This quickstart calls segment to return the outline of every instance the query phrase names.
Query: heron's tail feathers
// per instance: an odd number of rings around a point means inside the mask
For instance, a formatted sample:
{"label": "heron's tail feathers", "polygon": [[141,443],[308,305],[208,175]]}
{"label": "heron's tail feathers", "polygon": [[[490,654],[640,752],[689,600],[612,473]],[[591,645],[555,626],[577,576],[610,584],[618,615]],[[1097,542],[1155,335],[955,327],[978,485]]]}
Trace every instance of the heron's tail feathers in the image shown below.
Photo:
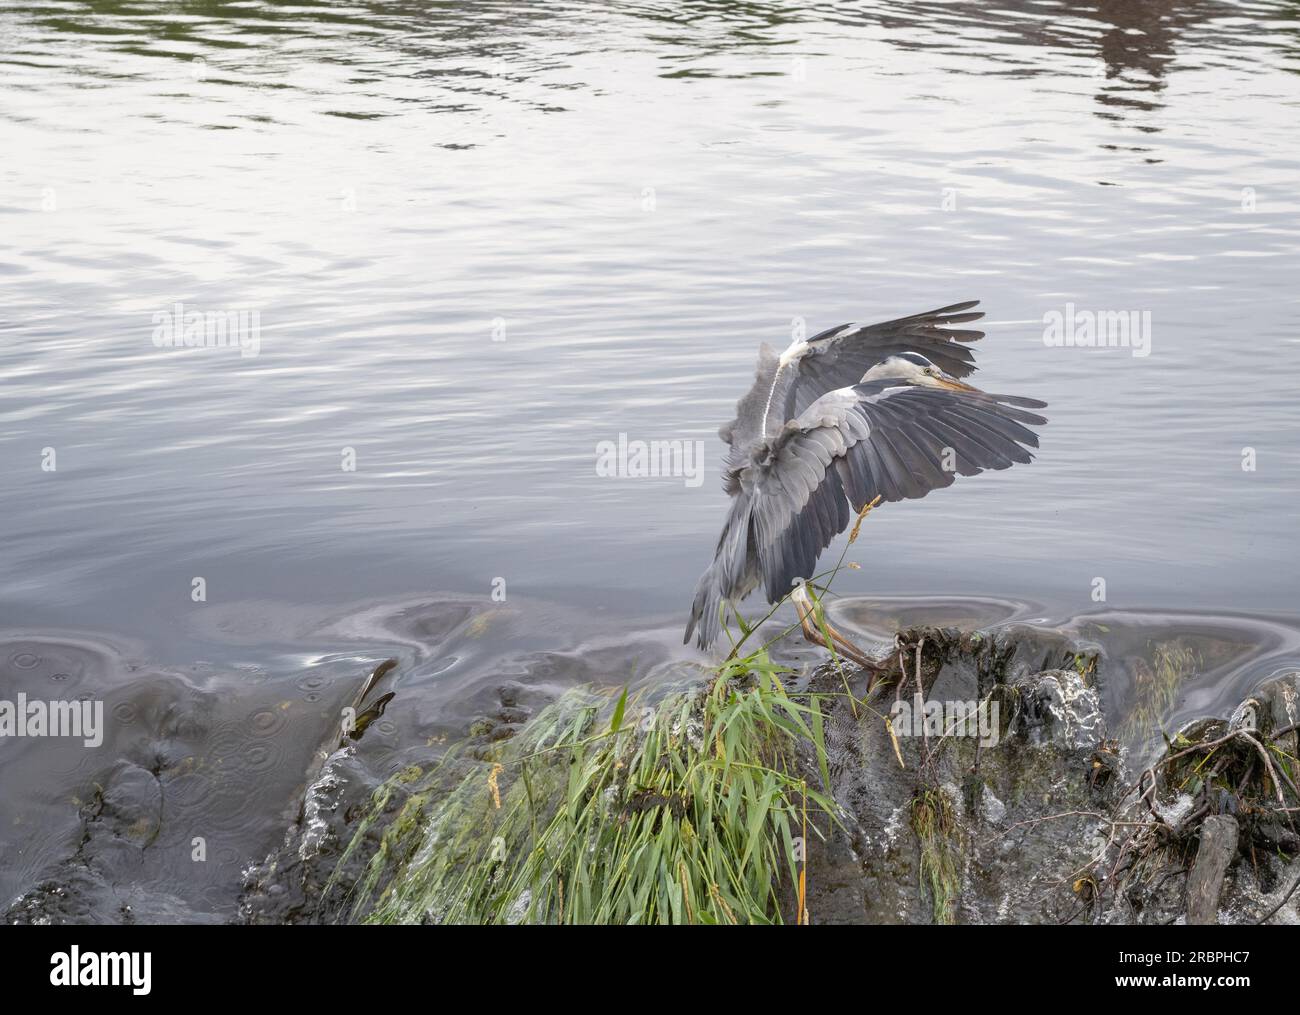
{"label": "heron's tail feathers", "polygon": [[743,492],[733,500],[731,510],[721,535],[713,561],[699,579],[684,637],[684,643],[689,642],[693,633],[697,633],[697,645],[706,650],[722,631],[721,611],[725,599],[735,602],[747,595],[757,583],[757,564],[751,551],[750,530],[752,519],[752,499]]}

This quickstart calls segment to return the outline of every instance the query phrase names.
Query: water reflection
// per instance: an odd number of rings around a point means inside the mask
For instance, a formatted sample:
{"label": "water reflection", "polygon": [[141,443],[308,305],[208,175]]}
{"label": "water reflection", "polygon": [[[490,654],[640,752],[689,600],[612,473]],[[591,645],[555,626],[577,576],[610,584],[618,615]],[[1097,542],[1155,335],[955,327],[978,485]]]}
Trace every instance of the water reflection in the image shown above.
{"label": "water reflection", "polygon": [[[0,448],[12,476],[4,561],[17,605],[64,602],[116,623],[106,590],[139,606],[185,557],[211,569],[213,553],[254,575],[243,596],[284,575],[338,597],[426,587],[480,589],[505,559],[533,591],[669,609],[691,585],[717,515],[718,493],[592,482],[592,448],[617,432],[708,438],[745,381],[758,340],[780,341],[796,315],[817,326],[981,296],[994,316],[982,360],[993,384],[1045,397],[1054,413],[1038,465],[1010,483],[982,482],[881,521],[882,536],[906,541],[914,531],[965,533],[961,591],[1061,598],[1100,571],[1150,603],[1167,587],[1206,594],[1228,574],[1232,600],[1271,605],[1294,581],[1272,571],[1291,537],[1279,520],[1298,469],[1285,375],[1265,366],[1294,347],[1295,305],[1282,300],[1298,261],[1290,117],[1297,101],[1293,34],[1279,5],[1153,4],[871,4],[799,9],[765,5],[322,5],[198,4],[164,16],[129,4],[24,4],[6,9],[13,100],[0,113],[17,134],[3,173],[7,223],[0,258],[14,295],[0,370],[9,381]],[[148,345],[149,316],[176,299],[205,308],[260,308],[268,331],[260,360],[162,353]],[[1151,361],[1045,351],[1037,341],[1043,314],[1073,300],[1081,306],[1151,309],[1161,331]],[[1264,446],[1271,467],[1233,487],[1234,515],[1255,521],[1214,561],[1183,552],[1224,538],[1215,517],[1241,446]],[[1077,573],[1056,580],[1062,545],[1042,506],[1071,503]],[[1206,388],[1223,367],[1223,344],[1248,318],[1253,341],[1231,347],[1250,392]],[[57,497],[30,461],[45,446],[69,447]],[[888,591],[934,589],[882,559],[875,573]],[[364,589],[343,588],[315,547],[324,538]],[[340,482],[337,449],[362,445],[362,470]],[[1020,564],[1011,575],[980,547],[1015,543]],[[1183,79],[1175,105],[1164,84]]]}

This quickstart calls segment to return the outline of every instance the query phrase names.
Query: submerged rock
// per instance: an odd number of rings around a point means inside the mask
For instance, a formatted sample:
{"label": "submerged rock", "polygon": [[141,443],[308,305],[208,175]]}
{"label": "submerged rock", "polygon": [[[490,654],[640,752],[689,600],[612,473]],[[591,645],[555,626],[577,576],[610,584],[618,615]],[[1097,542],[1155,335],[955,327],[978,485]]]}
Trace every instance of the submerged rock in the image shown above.
{"label": "submerged rock", "polygon": [[[1276,779],[1265,775],[1258,744],[1235,744],[1240,758],[1223,769],[1242,800],[1219,779],[1189,785],[1176,756],[1193,744],[1214,742],[1235,729],[1253,731],[1258,743],[1292,726],[1275,744],[1295,759],[1300,677],[1295,674],[1264,683],[1230,720],[1205,719],[1189,725],[1153,767],[1157,784],[1144,798],[1127,767],[1128,750],[1109,735],[1097,683],[1104,670],[1094,646],[1023,628],[995,633],[929,629],[902,633],[904,679],[862,703],[834,695],[844,678],[832,665],[817,670],[809,689],[828,694],[827,748],[839,822],[823,821],[826,843],[813,846],[808,866],[808,908],[814,922],[927,923],[1177,922],[1184,919],[1191,900],[1198,919],[1250,923],[1268,915],[1300,878],[1300,842],[1281,808],[1299,803],[1281,765]],[[896,724],[932,705],[929,715],[948,715],[961,703],[985,709],[997,736],[984,735],[973,723],[946,737],[941,729]],[[1231,810],[1242,829],[1240,844],[1206,816]],[[906,704],[916,693],[916,652],[922,652],[923,701]],[[1271,918],[1296,922],[1295,897]],[[1189,871],[1200,847],[1207,857],[1189,887]],[[814,758],[805,753],[807,777],[816,778]]]}
{"label": "submerged rock", "polygon": [[1300,882],[1300,837],[1294,817],[1300,800],[1295,781],[1298,747],[1296,725],[1300,711],[1300,673],[1289,673],[1264,682],[1234,709],[1229,719],[1206,718],[1189,721],[1175,734],[1164,754],[1141,775],[1125,818],[1150,822],[1131,841],[1132,848],[1117,861],[1120,890],[1109,918],[1116,922],[1164,923],[1187,922],[1254,923],[1261,922],[1300,923],[1296,890]]}
{"label": "submerged rock", "polygon": [[[809,909],[814,923],[1061,922],[1075,914],[1081,903],[1061,877],[1089,861],[1103,827],[1095,814],[1107,808],[1114,781],[1095,778],[1094,753],[1107,745],[1098,692],[1084,675],[1095,670],[1095,653],[1052,632],[1019,629],[965,634],[953,629],[925,629],[902,634],[905,680],[878,691],[864,703],[828,696],[827,750],[840,823],[824,822],[825,846],[814,846],[809,864]],[[820,668],[809,689],[833,695],[842,677],[830,666]],[[916,652],[922,653],[923,698],[916,700]],[[933,718],[928,727],[908,719],[925,711]]]}

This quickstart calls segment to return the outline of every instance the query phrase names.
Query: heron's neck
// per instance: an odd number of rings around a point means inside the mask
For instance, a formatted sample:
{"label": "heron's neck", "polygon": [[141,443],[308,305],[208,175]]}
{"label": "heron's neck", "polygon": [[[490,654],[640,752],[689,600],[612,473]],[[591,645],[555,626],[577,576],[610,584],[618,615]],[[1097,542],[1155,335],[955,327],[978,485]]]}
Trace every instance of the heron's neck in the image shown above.
{"label": "heron's neck", "polygon": [[783,369],[783,365],[778,365],[770,386],[762,416],[761,429],[761,438],[767,439],[767,422],[776,388],[778,380]]}
{"label": "heron's neck", "polygon": [[[786,374],[783,381],[786,364],[779,362],[772,377],[763,412],[761,423],[761,439],[767,440],[770,429],[774,434],[785,421],[785,414],[789,408],[786,404],[790,386],[795,376],[793,373]],[[770,419],[775,405],[779,418]]]}

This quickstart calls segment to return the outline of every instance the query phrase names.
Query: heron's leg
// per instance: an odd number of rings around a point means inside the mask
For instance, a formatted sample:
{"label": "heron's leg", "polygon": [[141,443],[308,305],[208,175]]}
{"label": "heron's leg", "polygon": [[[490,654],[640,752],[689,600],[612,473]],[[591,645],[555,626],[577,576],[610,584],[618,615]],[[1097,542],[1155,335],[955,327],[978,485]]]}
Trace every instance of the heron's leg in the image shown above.
{"label": "heron's leg", "polygon": [[871,658],[867,653],[823,619],[823,626],[832,643],[827,642],[820,627],[814,622],[815,610],[805,584],[801,583],[791,593],[805,638],[813,644],[844,655],[871,672],[868,688],[869,693],[880,673],[889,668],[890,664]]}

